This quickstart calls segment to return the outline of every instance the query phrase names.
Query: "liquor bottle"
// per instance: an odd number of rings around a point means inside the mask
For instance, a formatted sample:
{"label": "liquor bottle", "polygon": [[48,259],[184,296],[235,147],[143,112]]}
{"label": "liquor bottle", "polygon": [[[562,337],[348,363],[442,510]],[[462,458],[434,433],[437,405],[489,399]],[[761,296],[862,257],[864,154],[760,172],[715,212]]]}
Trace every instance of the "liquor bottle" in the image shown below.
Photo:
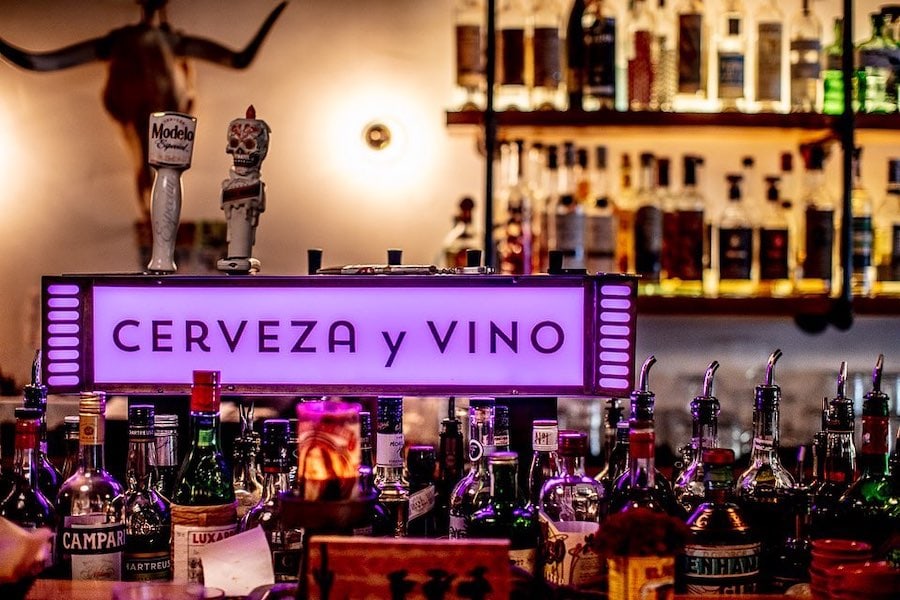
{"label": "liquor bottle", "polygon": [[37,470],[37,485],[46,498],[55,499],[63,480],[61,473],[50,461],[48,456],[46,415],[48,390],[41,380],[41,350],[37,350],[32,363],[31,382],[25,385],[23,392],[24,397],[23,406],[27,408],[32,408],[41,412],[38,449],[35,457]]}
{"label": "liquor bottle", "polygon": [[533,219],[532,241],[533,245],[533,264],[538,265],[534,272],[546,272],[549,262],[549,254],[551,238],[555,234],[551,231],[554,209],[559,202],[560,197],[564,194],[567,183],[564,174],[559,167],[558,145],[548,145],[546,149],[543,173],[542,192],[539,204],[535,203],[534,212],[537,218]]}
{"label": "liquor bottle", "polygon": [[528,87],[526,77],[526,41],[530,35],[528,31],[528,11],[524,0],[501,0],[497,6],[497,28],[499,36],[497,40],[497,74],[496,81],[497,89],[495,100],[497,110],[530,110]]}
{"label": "liquor bottle", "polygon": [[861,174],[861,159],[862,147],[856,147],[853,152],[853,175],[851,197],[852,223],[852,269],[851,284],[854,295],[866,296],[873,293],[876,275],[876,270],[873,259],[874,249],[874,235],[871,196],[863,184]]}
{"label": "liquor bottle", "polygon": [[763,212],[763,221],[759,229],[759,284],[758,291],[760,295],[781,297],[791,295],[793,286],[791,275],[792,271],[792,239],[789,222],[782,203],[779,190],[780,178],[776,176],[769,176],[765,178],[767,186],[766,195],[766,205]]}
{"label": "liquor bottle", "polygon": [[[552,584],[581,588],[595,585],[601,577],[601,557],[590,549],[589,536],[596,535],[605,512],[606,496],[602,484],[587,476],[584,469],[584,459],[587,452],[588,441],[586,433],[573,431],[562,431],[559,436],[560,471],[558,476],[547,480],[542,487],[538,516],[541,523],[542,537],[542,565],[544,579]],[[553,552],[561,542],[565,553]]]}
{"label": "liquor bottle", "polygon": [[[842,67],[843,63],[843,19],[837,16],[833,23],[833,41],[824,49],[823,92],[823,102],[822,113],[830,115],[842,115],[844,110],[844,87]],[[854,111],[856,103],[856,95],[854,91]]]}
{"label": "liquor bottle", "polygon": [[704,472],[704,451],[718,447],[718,418],[720,411],[720,403],[712,393],[713,379],[720,363],[712,361],[706,370],[701,394],[693,399],[690,405],[692,420],[692,435],[689,450],[690,460],[687,465],[679,474],[673,485],[673,493],[684,514],[688,516],[693,514],[695,510],[705,500]]}
{"label": "liquor bottle", "polygon": [[583,109],[588,111],[605,110],[612,110],[616,108],[618,71],[620,58],[618,54],[618,32],[619,20],[612,2],[608,0],[586,0],[582,21],[582,29],[585,47],[584,59],[585,78],[582,103]]}
{"label": "liquor bottle", "polygon": [[801,221],[803,230],[798,245],[798,275],[796,285],[799,292],[803,294],[821,294],[828,295],[832,292],[835,243],[834,245],[835,215],[835,208],[833,199],[825,181],[824,166],[826,156],[825,147],[817,144],[802,148],[805,165],[805,179],[801,200],[803,208],[803,217]]}
{"label": "liquor bottle", "polygon": [[858,63],[856,72],[857,94],[860,112],[875,113],[891,113],[897,111],[897,100],[896,89],[889,93],[887,87],[888,82],[893,76],[893,68],[890,62],[890,52],[891,48],[885,38],[884,27],[884,16],[880,13],[872,12],[870,16],[872,31],[871,37],[857,46]]}
{"label": "liquor bottle", "polygon": [[156,491],[154,484],[158,476],[156,468],[156,444],[154,420],[155,411],[153,405],[131,405],[128,410],[129,440],[125,491],[115,500],[116,508],[124,514],[125,530],[125,542],[123,562],[123,578],[127,581],[165,581],[171,579],[171,557],[170,553],[171,513],[169,502]]}
{"label": "liquor bottle", "polygon": [[656,19],[652,65],[653,75],[651,97],[651,109],[667,112],[673,111],[677,88],[676,25],[671,12],[666,4],[666,0],[657,0]]}
{"label": "liquor bottle", "polygon": [[585,83],[586,75],[585,71],[586,53],[585,39],[582,28],[582,23],[586,6],[586,0],[574,0],[569,13],[566,30],[566,86],[568,97],[568,110],[583,110],[583,90]]}
{"label": "liquor bottle", "polygon": [[450,495],[449,516],[449,538],[454,539],[470,537],[467,531],[470,517],[479,509],[486,505],[490,491],[489,473],[487,466],[487,457],[493,452],[494,438],[494,400],[489,398],[471,398],[469,405],[469,466],[467,472],[454,487]]}
{"label": "liquor bottle", "polygon": [[484,108],[486,84],[485,67],[485,9],[484,0],[456,0],[454,13],[455,29],[455,64],[456,86],[459,91],[461,110],[480,110]]}
{"label": "liquor bottle", "polygon": [[497,403],[495,406],[495,427],[494,434],[495,443],[494,445],[495,451],[510,451],[510,420],[509,407]]}
{"label": "liquor bottle", "polygon": [[615,257],[616,239],[618,225],[615,208],[609,196],[608,183],[606,146],[597,146],[596,151],[596,173],[592,187],[593,197],[589,199],[585,211],[585,266],[589,273],[607,273],[616,271]]}
{"label": "liquor bottle", "polygon": [[518,462],[516,452],[498,452],[488,456],[489,488],[485,506],[472,514],[468,528],[468,537],[506,539],[510,541],[509,556],[510,564],[533,576],[540,534],[538,523],[532,508],[526,506],[521,502],[518,492]]}
{"label": "liquor bottle", "polygon": [[14,410],[15,424],[14,454],[12,464],[12,471],[8,479],[11,486],[9,490],[0,501],[0,515],[24,529],[32,530],[44,527],[55,530],[57,526],[57,516],[53,505],[40,488],[39,481],[39,454],[40,425],[43,414],[39,409],[21,407]]}
{"label": "liquor bottle", "polygon": [[273,567],[276,583],[297,582],[299,575],[304,530],[286,525],[282,517],[282,502],[279,495],[290,490],[291,484],[289,477],[292,458],[289,452],[290,425],[288,420],[280,419],[268,419],[263,422],[261,447],[262,467],[264,482],[262,495],[259,502],[244,515],[239,526],[240,531],[247,531],[260,526],[265,534],[272,557]]}
{"label": "liquor bottle", "polygon": [[751,527],[759,536],[762,546],[760,591],[764,591],[774,569],[773,562],[791,529],[790,514],[787,509],[790,491],[794,486],[793,478],[781,462],[778,454],[780,433],[779,418],[779,407],[781,399],[781,388],[774,383],[774,366],[782,355],[781,350],[775,350],[769,357],[763,383],[755,387],[755,401],[753,413],[753,438],[749,467],[739,476],[736,485],[737,499]]}
{"label": "liquor bottle", "polygon": [[529,469],[528,492],[529,504],[536,508],[540,507],[541,491],[544,483],[559,474],[558,439],[558,424],[556,420],[534,420],[532,430],[532,444],[533,454]]}
{"label": "liquor bottle", "polygon": [[718,29],[716,48],[717,57],[716,64],[717,95],[720,112],[743,110],[746,96],[745,87],[745,75],[746,33],[744,25],[744,9],[740,0],[726,0],[720,18]]}
{"label": "liquor bottle", "polygon": [[260,447],[260,435],[253,430],[254,406],[252,402],[248,405],[240,405],[239,409],[240,419],[240,433],[233,445],[233,478],[234,493],[237,504],[237,519],[241,519],[247,511],[258,503],[262,493],[262,481],[257,464]]}
{"label": "liquor bottle", "polygon": [[802,0],[802,10],[793,18],[790,28],[790,112],[816,112],[819,108],[821,99],[820,78],[822,59],[822,26],[819,19],[812,10],[811,0]]}
{"label": "liquor bottle", "polygon": [[635,268],[634,263],[634,240],[635,212],[637,203],[633,177],[631,157],[628,153],[622,153],[620,161],[620,183],[617,197],[615,203],[615,209],[617,220],[616,259],[618,271],[622,273],[633,273]]}
{"label": "liquor bottle", "polygon": [[734,450],[722,448],[710,448],[703,451],[704,482],[705,492],[704,500],[686,521],[691,534],[682,557],[679,571],[683,582],[683,591],[690,595],[701,594],[744,594],[756,592],[760,579],[760,544],[757,536],[733,498],[733,478]]}
{"label": "liquor bottle", "polygon": [[102,392],[82,393],[79,403],[79,457],[76,472],[61,485],[56,504],[59,521],[56,540],[57,562],[61,578],[77,580],[121,580],[122,557],[125,543],[124,515],[114,505],[114,500],[124,489],[104,468],[105,414],[106,394]]}
{"label": "liquor bottle", "polygon": [[403,475],[403,458],[404,440],[402,422],[403,412],[402,397],[380,397],[378,400],[376,418],[376,457],[374,485],[378,492],[378,502],[389,517],[387,531],[374,531],[376,535],[392,537],[405,537],[407,533],[407,523],[409,519],[410,501],[408,484]]}
{"label": "liquor bottle", "polygon": [[478,248],[482,245],[477,241],[473,224],[473,216],[474,202],[471,197],[467,196],[461,199],[458,205],[458,210],[453,220],[453,226],[444,238],[442,243],[441,262],[442,266],[452,269],[462,268],[466,266],[466,253],[468,249]]}
{"label": "liquor bottle", "polygon": [[608,459],[605,465],[597,474],[595,478],[603,487],[605,492],[604,496],[612,501],[612,496],[615,485],[618,480],[628,468],[629,448],[629,422],[624,420],[617,423],[616,428],[616,438]]}
{"label": "liquor bottle", "polygon": [[723,210],[718,223],[716,239],[718,250],[716,257],[718,261],[718,293],[722,296],[751,296],[755,292],[756,282],[754,263],[755,248],[754,231],[749,216],[742,203],[742,194],[741,185],[744,178],[738,174],[727,174],[726,178],[728,185],[728,202]]}
{"label": "liquor bottle", "polygon": [[784,30],[784,16],[775,0],[765,0],[756,7],[756,25],[755,88],[755,108],[763,112],[787,112],[787,78],[788,70],[787,37]]}
{"label": "liquor bottle", "polygon": [[895,295],[900,294],[900,159],[888,159],[888,165],[887,188],[884,199],[879,209],[876,232],[876,250],[878,265],[878,272],[877,293]]}
{"label": "liquor bottle", "polygon": [[634,226],[634,250],[635,272],[641,277],[639,281],[645,294],[655,293],[658,287],[661,267],[662,233],[662,211],[659,197],[655,188],[655,157],[649,153],[641,153],[640,158],[640,175],[638,187]]}
{"label": "liquor bottle", "polygon": [[562,67],[563,45],[563,16],[558,3],[553,0],[534,0],[531,12],[532,31],[531,88],[530,107],[534,110],[562,110],[566,108],[565,93],[562,83],[563,72]]}
{"label": "liquor bottle", "polygon": [[858,535],[859,532],[845,531],[846,523],[841,521],[839,515],[839,499],[855,480],[856,474],[856,451],[854,441],[854,431],[855,427],[853,401],[846,396],[847,364],[842,361],[837,381],[837,396],[829,401],[826,416],[824,464],[824,478],[811,493],[811,508],[810,534],[812,538],[825,538]]}
{"label": "liquor bottle", "polygon": [[534,231],[532,226],[533,214],[533,193],[526,178],[525,165],[527,158],[524,140],[518,139],[510,146],[511,158],[510,181],[509,190],[506,200],[506,213],[504,217],[498,245],[498,262],[501,274],[530,274],[533,264]]}
{"label": "liquor bottle", "polygon": [[865,394],[862,407],[862,443],[858,460],[860,475],[840,498],[837,512],[841,521],[846,524],[846,531],[852,532],[854,539],[862,539],[871,544],[873,548],[880,548],[890,534],[891,528],[888,500],[891,490],[888,460],[890,397],[882,391],[883,355],[879,355],[872,376],[872,390]]}
{"label": "liquor bottle", "polygon": [[[602,465],[601,469],[605,469],[610,464],[612,455],[617,441],[617,430],[619,425],[624,419],[623,415],[624,411],[619,398],[607,398],[606,403],[601,460],[602,458]],[[625,468],[623,464],[622,471]]]}
{"label": "liquor bottle", "polygon": [[68,415],[64,417],[64,431],[66,454],[61,472],[63,481],[67,480],[77,470],[79,445],[79,421],[80,417],[77,415]]}
{"label": "liquor bottle", "polygon": [[412,445],[407,452],[407,468],[409,487],[409,517],[407,527],[407,536],[412,537],[436,537],[436,494],[435,479],[436,457],[434,446],[424,445]]}
{"label": "liquor bottle", "polygon": [[660,210],[660,225],[659,234],[660,256],[659,260],[660,266],[660,278],[662,277],[663,271],[663,263],[666,258],[665,253],[665,235],[666,215],[672,213],[676,208],[677,199],[676,195],[672,193],[670,186],[670,159],[665,157],[656,157],[656,167],[655,194],[657,198],[656,203]]}
{"label": "liquor bottle", "polygon": [[191,443],[180,467],[171,500],[172,525],[172,557],[173,579],[177,583],[202,582],[202,566],[198,552],[201,546],[230,537],[236,533],[238,523],[236,502],[231,470],[226,463],[220,440],[220,408],[221,398],[220,371],[193,371],[190,404]]}
{"label": "liquor bottle", "polygon": [[650,110],[651,106],[654,73],[653,68],[653,36],[656,29],[656,23],[652,9],[648,5],[648,0],[634,0],[629,17],[628,32],[627,76],[628,84],[628,108],[633,111]]}
{"label": "liquor bottle", "polygon": [[168,500],[172,496],[179,467],[178,462],[178,414],[156,414],[154,419],[156,457],[156,465],[158,477],[153,483],[155,490]]}
{"label": "liquor bottle", "polygon": [[676,9],[677,93],[674,106],[676,111],[686,111],[709,110],[707,105],[708,93],[708,70],[709,42],[708,27],[705,21],[706,12],[703,0],[679,0]]}
{"label": "liquor bottle", "polygon": [[610,512],[620,512],[639,507],[671,514],[675,512],[677,505],[670,485],[655,466],[655,426],[654,421],[655,395],[649,388],[649,371],[657,360],[652,354],[644,362],[641,369],[638,387],[630,396],[631,409],[629,423],[628,450],[629,458],[628,467],[617,479],[610,497]]}
{"label": "liquor bottle", "polygon": [[451,494],[455,486],[461,478],[464,466],[462,425],[453,413],[452,407],[448,418],[442,419],[437,460],[436,495],[435,517],[437,537],[445,537],[449,535],[449,515]]}

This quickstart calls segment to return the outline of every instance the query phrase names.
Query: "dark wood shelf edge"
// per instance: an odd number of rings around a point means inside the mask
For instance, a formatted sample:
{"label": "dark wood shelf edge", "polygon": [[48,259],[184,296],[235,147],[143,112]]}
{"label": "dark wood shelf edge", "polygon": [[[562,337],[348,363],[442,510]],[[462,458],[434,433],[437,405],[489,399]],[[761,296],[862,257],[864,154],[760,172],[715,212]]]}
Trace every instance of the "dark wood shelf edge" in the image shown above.
{"label": "dark wood shelf edge", "polygon": [[[640,296],[638,300],[638,315],[678,316],[735,316],[758,317],[794,317],[798,315],[822,315],[828,313],[834,303],[832,299],[821,297],[749,298],[706,298],[655,296]],[[900,297],[860,297],[853,300],[854,313],[859,316],[900,316]]]}
{"label": "dark wood shelf edge", "polygon": [[[778,114],[774,113],[703,113],[588,111],[503,111],[495,113],[498,125],[504,127],[612,127],[616,126],[635,127],[734,127],[819,130],[834,129],[837,125],[837,117],[815,113]],[[900,114],[862,114],[856,116],[856,128],[861,129],[900,129]],[[446,122],[447,126],[466,125],[483,125],[483,115],[482,111],[446,111]]]}

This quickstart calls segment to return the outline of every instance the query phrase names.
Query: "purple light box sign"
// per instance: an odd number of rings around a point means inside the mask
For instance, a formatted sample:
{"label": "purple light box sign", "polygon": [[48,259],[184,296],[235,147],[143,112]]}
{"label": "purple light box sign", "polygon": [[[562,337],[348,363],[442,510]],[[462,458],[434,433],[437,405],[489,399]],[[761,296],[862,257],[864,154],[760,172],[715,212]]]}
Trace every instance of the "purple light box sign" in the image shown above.
{"label": "purple light box sign", "polygon": [[576,277],[404,276],[223,277],[61,277],[44,279],[45,382],[57,394],[92,388],[125,393],[181,393],[188,390],[193,369],[220,369],[226,392],[241,394],[363,394],[398,393],[406,395],[465,394],[586,396],[591,395],[626,395],[633,385],[635,280],[621,276]]}

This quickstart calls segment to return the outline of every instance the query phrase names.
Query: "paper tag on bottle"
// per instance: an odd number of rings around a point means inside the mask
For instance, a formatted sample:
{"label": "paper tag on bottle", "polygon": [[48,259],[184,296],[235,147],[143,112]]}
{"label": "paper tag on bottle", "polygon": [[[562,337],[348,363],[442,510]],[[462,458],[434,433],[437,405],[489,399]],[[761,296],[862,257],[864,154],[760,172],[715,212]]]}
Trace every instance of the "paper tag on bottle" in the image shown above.
{"label": "paper tag on bottle", "polygon": [[409,500],[409,511],[408,522],[414,519],[422,516],[430,512],[434,509],[436,498],[434,485],[429,486],[410,495]]}
{"label": "paper tag on bottle", "polygon": [[533,574],[536,561],[536,548],[517,549],[509,549],[509,556],[510,564],[523,570],[530,574]]}
{"label": "paper tag on bottle", "polygon": [[602,559],[593,549],[592,539],[599,530],[599,522],[567,521],[554,522],[542,510],[539,515],[542,532],[542,561],[545,580],[553,584],[579,588],[590,586],[599,582],[601,578]]}
{"label": "paper tag on bottle", "polygon": [[203,572],[200,554],[200,549],[206,545],[235,535],[237,531],[237,523],[233,523],[225,525],[211,526],[173,525],[172,560],[173,580],[177,583],[191,582],[202,583],[202,576]]}
{"label": "paper tag on bottle", "polygon": [[72,580],[99,580],[116,581],[121,580],[122,557],[125,543],[125,529],[123,523],[108,523],[105,513],[64,517],[63,526],[59,534],[59,545],[62,555],[71,559]]}
{"label": "paper tag on bottle", "polygon": [[376,436],[376,463],[378,466],[397,467],[403,467],[404,463],[402,453],[404,445],[404,436],[401,434],[384,434],[378,433]]}

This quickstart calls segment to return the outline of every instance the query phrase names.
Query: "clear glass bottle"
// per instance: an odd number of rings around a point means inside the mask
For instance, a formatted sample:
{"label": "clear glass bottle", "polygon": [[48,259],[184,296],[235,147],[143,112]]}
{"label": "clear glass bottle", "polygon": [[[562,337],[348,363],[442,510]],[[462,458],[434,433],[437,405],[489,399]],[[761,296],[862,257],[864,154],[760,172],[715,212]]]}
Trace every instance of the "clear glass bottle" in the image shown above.
{"label": "clear glass bottle", "polygon": [[645,294],[657,293],[658,289],[661,267],[662,235],[662,210],[655,180],[656,160],[653,154],[644,152],[640,156],[640,174],[638,186],[634,225],[634,251],[635,271],[640,277],[639,284]]}
{"label": "clear glass bottle", "polygon": [[653,57],[654,33],[656,29],[656,22],[653,11],[648,4],[648,0],[634,0],[631,7],[628,24],[628,33],[627,37],[628,51],[626,58],[627,64],[628,98],[628,108],[632,111],[651,110],[654,72],[653,67]]}
{"label": "clear glass bottle", "polygon": [[44,527],[55,531],[57,524],[56,512],[52,502],[45,495],[39,487],[39,463],[40,425],[43,414],[39,409],[22,407],[14,409],[15,425],[14,454],[12,464],[12,471],[8,479],[12,486],[0,501],[0,515],[23,529],[32,530]]}
{"label": "clear glass bottle", "polygon": [[[435,517],[436,521],[436,537],[445,537],[449,535],[449,521],[450,499],[452,491],[463,475],[464,463],[464,447],[461,422],[453,414],[452,408],[449,417],[442,420],[440,434],[437,460],[436,497]],[[451,402],[451,407],[455,404]]]}
{"label": "clear glass bottle", "polygon": [[705,265],[708,261],[707,234],[706,226],[707,214],[706,201],[698,185],[698,169],[704,162],[702,157],[686,154],[683,158],[683,183],[680,193],[674,196],[670,211],[664,212],[663,233],[663,256],[662,283],[663,293],[690,296],[701,296],[704,292],[704,277]]}
{"label": "clear glass bottle", "polygon": [[[542,524],[542,558],[544,579],[552,584],[581,588],[593,586],[601,579],[602,565],[601,557],[591,548],[588,538],[598,532],[601,519],[605,516],[606,498],[602,484],[585,475],[584,462],[588,447],[587,435],[582,432],[564,431],[559,434],[559,456],[561,465],[559,475],[546,481],[542,487],[539,516]],[[566,552],[554,551],[561,542]]]}
{"label": "clear glass bottle", "polygon": [[239,521],[248,510],[258,503],[262,493],[262,479],[258,467],[258,458],[260,447],[260,434],[253,430],[254,412],[253,402],[249,404],[239,406],[240,422],[240,433],[233,446],[233,479],[234,493],[238,504],[237,515]]}
{"label": "clear glass bottle", "polygon": [[453,219],[454,225],[444,238],[442,245],[441,266],[452,269],[462,268],[467,266],[466,258],[468,249],[480,248],[481,244],[477,239],[473,222],[473,211],[475,204],[471,197],[465,196],[459,202],[457,212]]}
{"label": "clear glass bottle", "polygon": [[[844,110],[844,86],[842,69],[843,61],[843,18],[835,17],[833,24],[833,42],[824,48],[824,67],[822,75],[823,85],[823,100],[822,113],[830,115],[842,115]],[[854,93],[854,105],[856,100]]]}
{"label": "clear glass bottle", "polygon": [[826,155],[825,148],[820,145],[812,145],[803,148],[803,155],[805,166],[805,178],[801,199],[803,214],[801,221],[802,231],[799,235],[797,267],[798,273],[796,284],[797,290],[802,294],[814,294],[831,295],[834,278],[835,231],[836,217],[834,200],[825,180],[824,165]]}
{"label": "clear glass bottle", "polygon": [[743,177],[738,174],[727,174],[726,178],[728,185],[728,201],[719,219],[715,240],[717,244],[716,256],[718,263],[718,295],[723,296],[749,297],[755,293],[757,275],[754,262],[755,248],[754,230],[748,213],[742,203],[743,194],[741,188]]}
{"label": "clear glass bottle", "polygon": [[601,470],[606,469],[610,464],[613,452],[618,440],[618,425],[624,421],[624,408],[621,404],[621,399],[617,398],[606,398],[606,402],[603,436],[602,447],[602,455]]}
{"label": "clear glass bottle", "polygon": [[719,14],[719,22],[717,30],[716,53],[716,86],[719,111],[723,112],[745,110],[746,62],[745,58],[747,45],[744,20],[745,14],[742,2],[738,0],[725,0],[722,10]]}
{"label": "clear glass bottle", "polygon": [[813,12],[811,0],[802,0],[802,8],[792,19],[790,27],[790,112],[816,112],[820,110],[821,96],[821,83],[820,78],[822,63],[822,25],[817,15]]}
{"label": "clear glass bottle", "polygon": [[[124,516],[112,501],[123,492],[123,486],[104,469],[105,415],[106,395],[102,392],[82,393],[79,403],[79,458],[76,472],[61,485],[56,504],[59,521],[56,544],[57,562],[61,578],[77,580],[121,580],[122,557],[125,544],[125,531]],[[95,542],[101,537],[106,541],[102,545]]]}
{"label": "clear glass bottle", "polygon": [[745,594],[757,592],[760,575],[760,544],[757,536],[733,499],[733,478],[734,450],[722,448],[704,449],[702,456],[705,489],[704,500],[686,521],[690,531],[690,537],[680,561],[680,574],[684,581],[682,592],[692,595],[701,594]]}
{"label": "clear glass bottle", "polygon": [[711,361],[705,373],[702,393],[693,399],[690,406],[692,418],[692,435],[690,445],[690,461],[679,474],[673,485],[673,493],[685,516],[691,516],[698,506],[703,503],[706,495],[704,480],[704,468],[703,455],[706,450],[719,447],[718,438],[718,418],[720,411],[720,403],[712,393],[714,375],[719,366],[718,361]]}
{"label": "clear glass bottle", "polygon": [[870,16],[872,31],[871,37],[857,46],[858,61],[856,74],[857,96],[860,112],[873,113],[891,113],[897,111],[897,102],[896,89],[890,95],[887,88],[889,82],[893,77],[893,68],[890,61],[890,53],[891,47],[885,38],[884,23],[884,17],[881,13],[873,12]]}
{"label": "clear glass bottle", "polygon": [[755,401],[753,415],[753,436],[750,462],[747,468],[738,478],[736,485],[736,495],[741,508],[752,529],[756,531],[762,543],[760,593],[765,591],[774,569],[773,563],[791,530],[789,503],[794,481],[788,470],[782,465],[779,454],[780,427],[779,423],[781,388],[774,383],[774,366],[782,355],[781,350],[775,350],[769,357],[763,383],[755,387]]}
{"label": "clear glass bottle", "polygon": [[487,457],[493,452],[494,440],[494,400],[490,398],[471,398],[469,405],[469,465],[466,473],[453,489],[450,497],[449,518],[449,538],[456,539],[469,537],[467,530],[471,515],[486,505],[490,492],[490,483],[487,465]]}
{"label": "clear glass bottle", "polygon": [[758,292],[760,296],[769,296],[782,297],[790,295],[793,290],[792,274],[793,250],[790,224],[782,202],[779,186],[780,178],[776,176],[769,176],[765,178],[767,186],[765,207],[763,211],[763,220],[759,229],[759,283]]}
{"label": "clear glass bottle", "polygon": [[282,517],[282,501],[279,495],[291,490],[290,469],[293,462],[289,450],[290,427],[287,419],[268,419],[263,422],[261,447],[262,467],[264,482],[262,495],[259,502],[244,515],[239,526],[240,531],[247,531],[260,526],[265,533],[271,554],[276,583],[297,582],[299,577],[304,532],[302,528],[296,528],[286,525]]}
{"label": "clear glass bottle", "polygon": [[614,5],[608,0],[586,0],[582,21],[582,28],[585,44],[585,82],[583,92],[583,108],[588,111],[605,110],[612,110],[616,108],[619,61],[619,47],[620,43],[618,31],[619,21]]}
{"label": "clear glass bottle", "polygon": [[531,274],[533,265],[534,230],[533,223],[534,194],[526,177],[525,166],[527,159],[524,140],[518,138],[510,147],[512,167],[510,177],[511,184],[506,200],[506,212],[498,246],[498,261],[500,272],[506,274]]}
{"label": "clear glass bottle", "polygon": [[179,467],[178,460],[178,414],[156,414],[154,418],[156,458],[158,477],[153,483],[156,490],[165,498],[171,498]]}
{"label": "clear glass bottle", "polygon": [[755,9],[756,40],[755,47],[755,76],[754,80],[755,94],[755,109],[764,112],[787,112],[788,70],[788,38],[785,34],[784,16],[775,0],[762,0]]}
{"label": "clear glass bottle", "polygon": [[562,66],[564,33],[563,28],[563,15],[559,3],[554,0],[534,0],[531,12],[532,31],[531,89],[530,107],[534,110],[564,110],[566,106],[565,89],[563,85],[563,70]]}
{"label": "clear glass bottle", "polygon": [[558,425],[557,420],[534,420],[532,428],[532,445],[533,453],[529,469],[528,490],[529,504],[535,507],[540,507],[541,491],[544,483],[559,474],[558,439]]}
{"label": "clear glass bottle", "polygon": [[231,470],[226,462],[221,446],[220,431],[221,376],[219,371],[207,371],[193,370],[190,404],[191,443],[180,467],[171,500],[172,525],[172,557],[173,579],[176,583],[202,582],[202,566],[198,549],[203,545],[222,540],[235,534],[238,526],[237,508]]}
{"label": "clear glass bottle", "polygon": [[63,481],[67,480],[77,470],[78,462],[79,438],[79,421],[80,417],[77,415],[68,415],[64,417],[64,433],[66,450],[66,454],[61,472]]}
{"label": "clear glass bottle", "polygon": [[455,79],[460,110],[482,110],[485,105],[486,82],[485,67],[485,20],[486,12],[484,0],[456,0],[454,12],[455,32]]}
{"label": "clear glass bottle", "polygon": [[607,162],[607,146],[600,145],[595,148],[596,163],[591,186],[591,195],[585,208],[585,265],[589,273],[615,272],[615,250],[617,226],[616,211],[609,194],[609,184]]}
{"label": "clear glass bottle", "polygon": [[468,528],[468,537],[503,539],[508,539],[510,543],[509,554],[510,564],[533,576],[540,533],[538,523],[534,511],[520,500],[518,493],[518,462],[516,452],[498,452],[488,456],[489,484],[489,491],[484,507],[472,514]]}
{"label": "clear glass bottle", "polygon": [[887,189],[884,198],[877,215],[876,228],[876,251],[878,266],[878,281],[876,285],[877,293],[883,295],[900,295],[900,159],[888,159]]}
{"label": "clear glass bottle", "polygon": [[595,476],[595,480],[603,485],[605,492],[605,497],[611,500],[613,491],[618,480],[628,468],[629,446],[629,422],[623,420],[618,423],[616,427],[616,434],[615,443],[604,466]]}
{"label": "clear glass bottle", "polygon": [[373,533],[391,537],[405,537],[407,533],[407,524],[409,519],[410,501],[409,486],[403,475],[404,462],[403,457],[404,444],[403,427],[403,406],[401,397],[379,397],[376,418],[376,459],[374,485],[378,492],[378,502],[389,516],[388,531]]}
{"label": "clear glass bottle", "polygon": [[637,204],[631,157],[628,153],[622,153],[619,172],[620,182],[615,204],[615,210],[617,219],[616,260],[618,271],[624,273],[633,273],[635,268],[634,263],[634,232],[636,204]]}
{"label": "clear glass bottle", "polygon": [[424,537],[431,538],[436,536],[436,491],[435,482],[436,454],[433,446],[425,445],[412,445],[407,452],[407,476],[409,484],[409,518],[407,528],[408,537]]}
{"label": "clear glass bottle", "polygon": [[37,350],[32,363],[31,376],[31,382],[23,387],[23,407],[28,408],[34,408],[41,412],[39,439],[36,457],[37,465],[37,484],[46,498],[55,499],[63,480],[61,473],[56,468],[49,459],[47,444],[47,434],[46,415],[48,390],[41,380],[41,361],[42,357],[41,350]]}
{"label": "clear glass bottle", "polygon": [[853,152],[853,174],[851,196],[852,224],[852,264],[851,287],[854,295],[867,296],[873,294],[876,275],[876,268],[874,262],[874,234],[872,198],[862,181],[861,170],[861,161],[862,147],[856,147]]}
{"label": "clear glass bottle", "polygon": [[689,111],[710,110],[708,102],[709,77],[708,73],[709,51],[709,37],[706,10],[703,0],[679,0],[675,9],[676,13],[677,89],[675,104],[675,111]]}
{"label": "clear glass bottle", "polygon": [[123,562],[123,576],[126,581],[166,581],[172,579],[170,551],[171,517],[170,503],[153,487],[159,475],[156,466],[156,444],[154,418],[155,410],[152,405],[130,405],[128,411],[129,441],[125,492],[114,501],[125,517],[125,542]]}
{"label": "clear glass bottle", "polygon": [[526,57],[527,41],[531,34],[528,27],[529,13],[525,0],[501,0],[497,5],[497,14],[496,23],[498,34],[496,51],[497,66],[495,106],[497,110],[530,110]]}

